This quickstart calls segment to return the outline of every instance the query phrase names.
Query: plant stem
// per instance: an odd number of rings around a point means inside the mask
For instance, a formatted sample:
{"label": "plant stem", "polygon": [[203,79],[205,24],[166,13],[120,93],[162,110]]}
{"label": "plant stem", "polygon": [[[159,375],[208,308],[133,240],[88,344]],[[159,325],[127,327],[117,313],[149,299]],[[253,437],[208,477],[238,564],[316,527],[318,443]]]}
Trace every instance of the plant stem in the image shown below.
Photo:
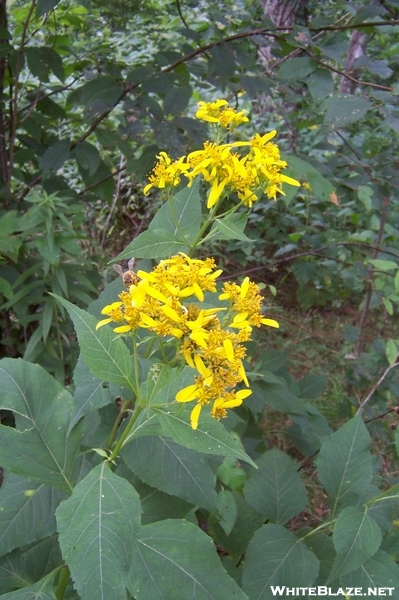
{"label": "plant stem", "polygon": [[62,567],[55,594],[57,600],[62,600],[64,595],[64,594],[70,575],[69,567],[65,566],[63,567]]}
{"label": "plant stem", "polygon": [[130,420],[118,441],[117,442],[113,451],[108,460],[111,462],[117,457],[120,450],[123,446],[125,441],[129,434],[133,426],[140,414],[144,407],[136,403],[136,406]]}
{"label": "plant stem", "polygon": [[123,419],[123,416],[128,407],[130,403],[129,399],[128,401],[124,401],[121,407],[114,424],[107,441],[107,449],[111,451],[112,444],[117,432],[120,425]]}

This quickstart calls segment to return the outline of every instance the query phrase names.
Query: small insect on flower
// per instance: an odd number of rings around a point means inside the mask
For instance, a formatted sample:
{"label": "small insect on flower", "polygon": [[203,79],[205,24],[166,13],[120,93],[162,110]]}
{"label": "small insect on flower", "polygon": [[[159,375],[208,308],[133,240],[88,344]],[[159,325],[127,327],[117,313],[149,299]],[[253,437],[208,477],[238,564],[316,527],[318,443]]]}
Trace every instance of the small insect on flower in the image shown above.
{"label": "small insect on flower", "polygon": [[113,266],[114,270],[121,276],[124,284],[128,289],[130,286],[135,285],[135,286],[139,283],[140,279],[137,275],[133,270],[135,262],[135,258],[131,258],[128,263],[128,270],[124,271],[120,264],[115,264]]}

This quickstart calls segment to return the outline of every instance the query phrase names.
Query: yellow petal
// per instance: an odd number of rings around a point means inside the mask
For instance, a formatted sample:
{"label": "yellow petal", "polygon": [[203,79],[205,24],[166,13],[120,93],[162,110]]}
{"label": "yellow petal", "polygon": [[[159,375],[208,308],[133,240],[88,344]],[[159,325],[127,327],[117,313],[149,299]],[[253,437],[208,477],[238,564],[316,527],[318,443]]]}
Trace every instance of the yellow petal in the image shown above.
{"label": "yellow petal", "polygon": [[201,410],[202,407],[201,404],[197,404],[193,409],[190,416],[190,422],[193,430],[196,430],[198,426],[198,423]]}
{"label": "yellow petal", "polygon": [[130,325],[123,325],[125,326],[120,326],[115,328],[114,331],[116,333],[125,333],[132,330],[134,328]]}
{"label": "yellow petal", "polygon": [[262,318],[261,321],[262,324],[270,326],[270,327],[279,328],[279,323],[276,321],[272,319],[264,318]]}
{"label": "yellow petal", "polygon": [[226,339],[225,341],[224,339],[223,345],[226,355],[227,358],[230,363],[234,361],[234,350],[233,345],[230,339]]}
{"label": "yellow petal", "polygon": [[285,175],[281,174],[281,181],[282,181],[291,185],[299,187],[301,185],[300,182],[292,178]]}
{"label": "yellow petal", "polygon": [[162,306],[161,309],[164,314],[174,321],[179,322],[180,322],[181,318],[175,310],[168,306]]}
{"label": "yellow petal", "polygon": [[111,322],[113,320],[110,318],[106,318],[108,319],[104,319],[98,322],[96,326],[96,330],[97,330],[101,327]]}
{"label": "yellow petal", "polygon": [[193,400],[197,398],[198,396],[198,386],[195,384],[186,387],[179,391],[174,399],[178,402],[188,402]]}

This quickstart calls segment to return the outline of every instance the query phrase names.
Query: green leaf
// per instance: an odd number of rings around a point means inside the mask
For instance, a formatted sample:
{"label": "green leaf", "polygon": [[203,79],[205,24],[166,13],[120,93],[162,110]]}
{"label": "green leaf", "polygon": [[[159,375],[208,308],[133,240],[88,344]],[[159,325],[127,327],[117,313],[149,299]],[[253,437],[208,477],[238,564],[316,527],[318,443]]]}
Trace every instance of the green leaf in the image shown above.
{"label": "green leaf", "polygon": [[394,261],[389,260],[377,259],[373,259],[368,261],[370,263],[378,270],[385,271],[397,270],[398,268],[398,263]]}
{"label": "green leaf", "polygon": [[58,572],[58,570],[49,574],[39,581],[33,584],[18,590],[5,594],[0,597],[4,600],[57,600],[54,590],[54,580]]}
{"label": "green leaf", "polygon": [[399,349],[397,343],[393,340],[388,340],[386,344],[386,348],[385,349],[387,358],[390,365],[393,366],[395,363],[398,357],[399,353]]}
{"label": "green leaf", "polygon": [[336,504],[341,504],[354,496],[360,495],[370,484],[373,470],[370,452],[370,436],[361,418],[358,416],[350,420],[324,442],[317,460],[318,478],[326,490],[332,502]]}
{"label": "green leaf", "polygon": [[323,392],[326,386],[327,381],[327,377],[325,375],[321,375],[310,373],[304,377],[298,382],[300,391],[299,396],[304,399],[308,400],[318,398]]}
{"label": "green leaf", "polygon": [[76,332],[78,336],[81,353],[83,359],[93,374],[100,379],[119,384],[134,390],[133,369],[130,353],[122,338],[115,334],[111,328],[107,326],[102,327],[96,331],[97,319],[85,311],[77,307],[65,299],[54,294],[52,294],[67,310],[74,324]]}
{"label": "green leaf", "polygon": [[118,464],[116,474],[128,480],[133,485],[140,496],[142,509],[141,522],[143,526],[154,522],[171,518],[184,518],[194,506],[181,499],[158,490],[147,485],[140,481],[127,466],[123,461]]}
{"label": "green leaf", "polygon": [[328,579],[327,584],[348,573],[357,569],[378,550],[382,537],[381,530],[373,518],[369,516],[367,508],[350,506],[343,509],[338,516],[334,526],[333,539],[334,545],[337,552],[337,556],[334,562],[332,570]]}
{"label": "green leaf", "polygon": [[212,539],[194,525],[184,520],[167,520],[142,527],[140,531],[136,555],[133,561],[129,575],[129,590],[136,600],[186,600],[190,598],[197,600],[246,600],[246,596],[224,570],[217,555]]}
{"label": "green leaf", "polygon": [[264,398],[265,403],[275,410],[281,412],[295,414],[306,414],[306,408],[302,400],[294,395],[287,387],[281,386],[271,386],[265,391]]}
{"label": "green leaf", "polygon": [[75,488],[70,498],[61,503],[56,513],[60,544],[64,558],[70,569],[75,588],[83,600],[97,600],[102,597],[111,600],[122,600],[127,598],[126,590],[127,576],[133,554],[140,522],[141,507],[138,495],[134,488],[125,480],[112,473],[108,464],[104,462],[92,470]]}
{"label": "green leaf", "polygon": [[295,156],[290,155],[288,159],[291,173],[292,171],[292,176],[298,179],[302,180],[305,178],[311,187],[312,192],[318,199],[329,202],[331,193],[334,191],[334,186],[311,164]]}
{"label": "green leaf", "polygon": [[59,0],[39,0],[37,1],[36,10],[36,15],[39,17],[48,12],[57,6]]}
{"label": "green leaf", "polygon": [[148,227],[149,231],[162,231],[167,232],[173,235],[175,240],[179,241],[192,243],[197,236],[200,229],[201,221],[201,198],[199,192],[199,178],[197,177],[194,181],[191,187],[187,187],[182,190],[163,204],[154,217]]}
{"label": "green leaf", "polygon": [[317,102],[321,101],[328,96],[333,93],[334,87],[334,83],[331,71],[327,69],[323,68],[318,68],[310,74],[306,81],[309,91],[313,99]]}
{"label": "green leaf", "polygon": [[134,439],[125,445],[121,451],[122,458],[139,479],[145,483],[160,490],[212,511],[217,508],[217,495],[215,489],[215,475],[208,465],[204,456],[196,451],[184,448],[168,438],[157,436],[148,436]]}
{"label": "green leaf", "polygon": [[313,531],[312,535],[305,536],[304,541],[308,547],[317,557],[320,563],[320,569],[318,577],[315,583],[316,584],[324,585],[331,571],[336,555],[333,542],[332,537],[323,533],[316,533],[314,536]]}
{"label": "green leaf", "polygon": [[[215,219],[212,231],[218,232],[212,239],[236,240],[253,243],[253,241],[243,233],[247,220],[247,216],[237,215],[233,215],[220,219]],[[238,220],[237,217],[241,217]]]}
{"label": "green leaf", "polygon": [[242,493],[232,492],[237,508],[237,516],[232,530],[228,536],[220,523],[220,517],[218,513],[214,513],[209,516],[208,527],[209,532],[216,544],[225,550],[229,555],[234,564],[237,564],[244,553],[246,552],[248,545],[254,534],[264,524],[264,517],[254,510],[245,500]]}
{"label": "green leaf", "polygon": [[165,115],[169,114],[175,116],[179,115],[187,108],[192,95],[192,91],[191,87],[187,85],[188,86],[170,86],[166,93],[164,101],[164,111]]}
{"label": "green leaf", "polygon": [[60,502],[65,497],[63,493],[48,486],[33,483],[12,473],[6,473],[0,491],[0,555],[6,554],[19,547],[49,536],[56,532],[55,510]]}
{"label": "green leaf", "polygon": [[243,575],[243,589],[247,594],[250,600],[270,600],[275,597],[272,586],[278,586],[283,583],[287,587],[311,586],[318,574],[319,568],[319,562],[315,555],[307,548],[303,541],[299,540],[290,532],[280,525],[267,524],[256,532],[247,549]]}
{"label": "green leaf", "polygon": [[192,429],[189,419],[189,411],[191,411],[191,407],[182,410],[179,406],[174,412],[171,408],[163,410],[159,408],[153,408],[157,415],[165,436],[169,436],[177,443],[187,448],[208,454],[210,454],[233,457],[246,462],[256,468],[256,464],[235,441],[222,424],[205,411],[202,411],[197,430]]}
{"label": "green leaf", "polygon": [[122,88],[115,77],[110,75],[102,75],[87,82],[76,91],[78,92],[76,98],[78,104],[84,105],[89,116],[93,117],[113,108],[122,94]]}
{"label": "green leaf", "polygon": [[63,561],[58,544],[57,536],[54,535],[49,538],[39,541],[15,550],[0,559],[0,595],[23,586],[29,586],[33,582],[37,582],[63,563]]}
{"label": "green leaf", "polygon": [[113,399],[109,389],[104,385],[104,381],[94,377],[80,355],[74,371],[74,383],[75,387],[74,398],[74,407],[68,431],[69,432],[82,417],[110,403]]}
{"label": "green leaf", "polygon": [[368,110],[372,109],[372,104],[368,101],[366,99],[350,95],[342,95],[336,94],[323,100],[322,109],[326,109],[326,113],[324,117],[324,124],[334,129],[339,129],[355,122],[364,117]]}
{"label": "green leaf", "polygon": [[366,561],[358,569],[351,572],[341,578],[342,585],[349,587],[359,587],[365,589],[385,588],[389,587],[397,590],[399,587],[399,567],[385,551],[379,549],[373,556]]}
{"label": "green leaf", "polygon": [[317,62],[309,57],[295,57],[288,60],[284,62],[278,71],[278,78],[283,80],[287,79],[290,80],[294,79],[297,80],[306,77],[317,69],[319,69],[319,66]]}
{"label": "green leaf", "polygon": [[170,232],[166,232],[162,230],[147,230],[140,234],[117,256],[115,260],[129,259],[133,257],[138,258],[151,258],[158,259],[167,258],[179,252],[187,252],[189,248],[187,244],[179,240]]}
{"label": "green leaf", "polygon": [[257,462],[258,470],[249,472],[244,488],[244,495],[247,502],[261,514],[266,516],[271,522],[284,525],[293,517],[305,509],[308,503],[307,494],[296,467],[292,460],[284,453],[276,448],[265,452]]}
{"label": "green leaf", "polygon": [[73,477],[75,461],[78,452],[82,434],[82,428],[76,428],[67,436],[68,427],[73,407],[73,400],[70,394],[40,366],[17,359],[4,358],[0,363],[0,387],[2,391],[0,402],[0,408],[13,411],[16,422],[16,428],[0,426],[0,464],[12,472],[38,482],[56,487],[69,494],[73,487]]}
{"label": "green leaf", "polygon": [[218,501],[219,509],[217,517],[222,528],[227,536],[229,536],[233,528],[237,518],[238,511],[237,506],[233,493],[228,490],[221,490],[218,495]]}

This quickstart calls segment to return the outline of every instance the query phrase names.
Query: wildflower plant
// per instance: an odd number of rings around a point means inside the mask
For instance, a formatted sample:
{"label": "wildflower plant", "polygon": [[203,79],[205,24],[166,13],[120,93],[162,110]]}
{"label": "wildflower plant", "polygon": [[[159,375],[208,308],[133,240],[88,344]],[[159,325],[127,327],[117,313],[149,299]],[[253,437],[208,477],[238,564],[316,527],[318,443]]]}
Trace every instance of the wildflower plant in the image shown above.
{"label": "wildflower plant", "polygon": [[[165,201],[147,228],[115,260],[143,259],[104,289],[86,312],[58,295],[60,309],[69,311],[78,337],[80,355],[69,387],[64,387],[39,366],[20,359],[5,358],[0,362],[1,408],[15,426],[0,425],[0,464],[6,469],[4,485],[0,489],[0,537],[3,553],[0,570],[7,599],[36,598],[99,600],[211,600],[270,600],[273,585],[305,586],[342,583],[352,585],[352,576],[363,577],[363,566],[373,572],[377,585],[386,586],[396,578],[395,563],[379,546],[393,507],[391,495],[370,484],[373,473],[369,434],[359,414],[333,435],[325,419],[307,399],[310,390],[323,385],[318,378],[288,387],[282,353],[255,352],[255,332],[261,328],[279,328],[278,322],[264,311],[262,289],[247,276],[228,279],[207,251],[210,240],[249,242],[245,230],[247,216],[253,204],[265,198],[277,200],[287,186],[299,187],[299,182],[283,173],[287,166],[274,140],[277,132],[257,133],[249,141],[233,139],[237,128],[248,121],[245,111],[237,111],[224,100],[199,103],[197,117],[209,123],[213,135],[201,149],[175,159],[161,151],[144,192],[160,189]],[[296,536],[284,526],[308,506],[307,492],[293,460],[276,448],[267,451],[258,424],[265,403],[291,417],[290,433],[307,456],[319,452],[318,477],[331,501],[331,520]],[[324,531],[335,527],[333,540]],[[206,522],[206,534],[197,524]]]}

